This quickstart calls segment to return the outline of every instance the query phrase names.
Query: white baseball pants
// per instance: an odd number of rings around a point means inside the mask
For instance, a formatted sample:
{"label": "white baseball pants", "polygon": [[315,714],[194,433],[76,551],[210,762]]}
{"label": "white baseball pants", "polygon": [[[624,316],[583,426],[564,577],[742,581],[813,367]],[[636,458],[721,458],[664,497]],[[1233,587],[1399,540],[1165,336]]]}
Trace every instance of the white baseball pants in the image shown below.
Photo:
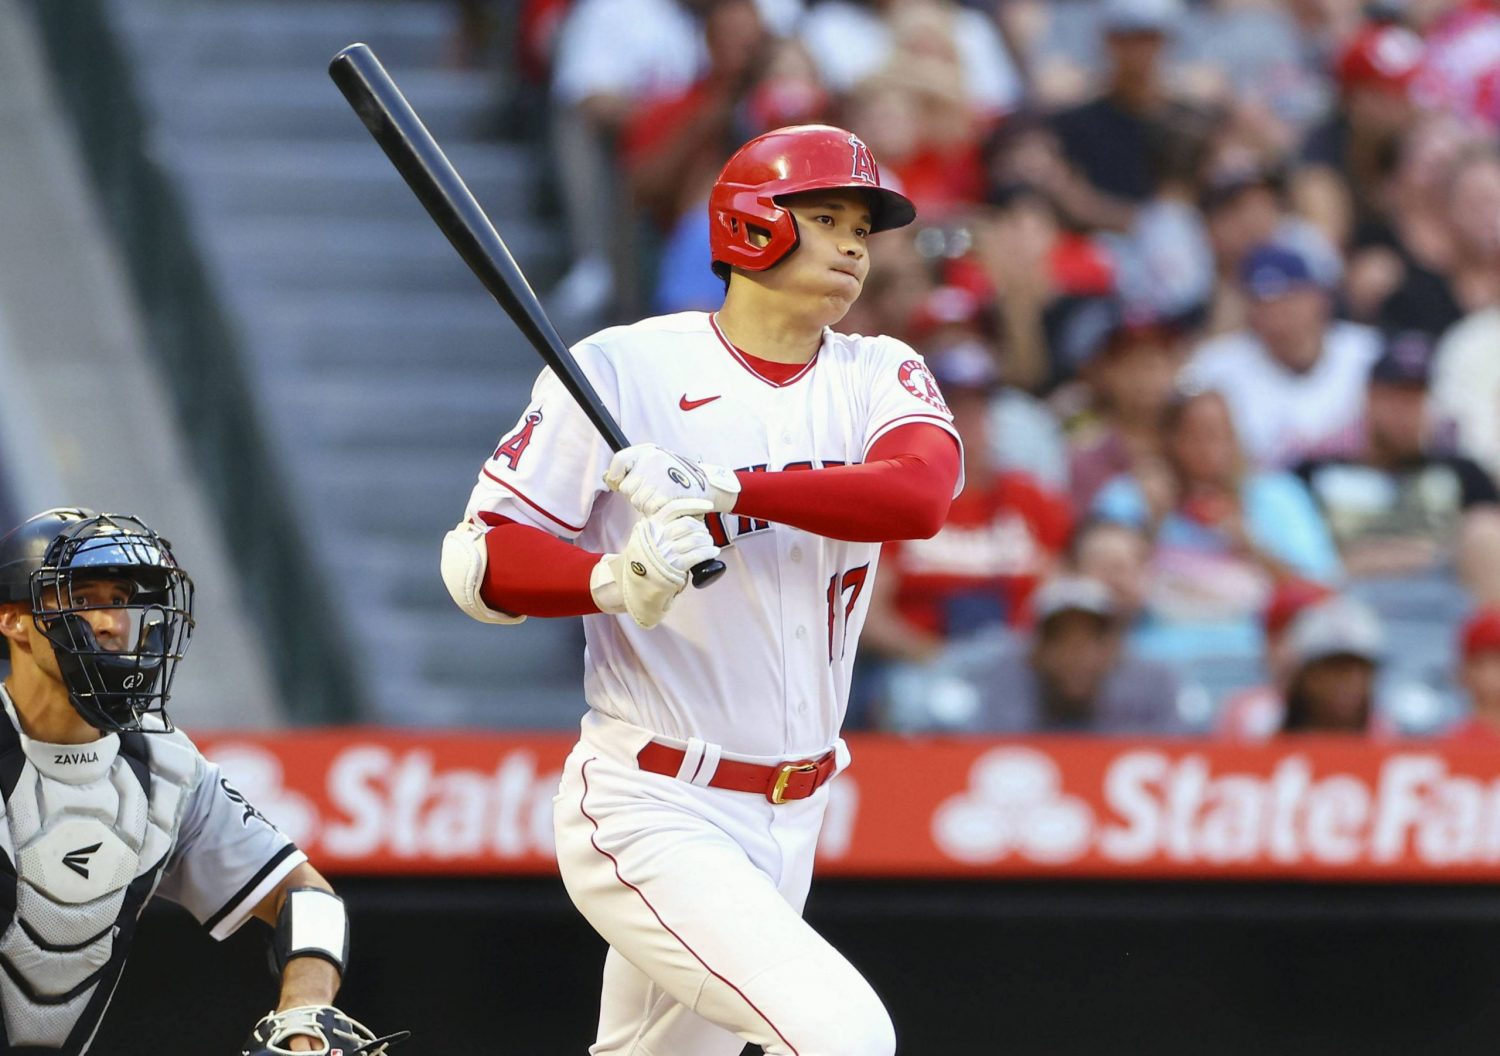
{"label": "white baseball pants", "polygon": [[[590,711],[581,740],[568,758],[554,805],[558,860],[567,892],[586,919],[608,943],[598,1035],[590,1056],[738,1056],[747,1040],[763,1047],[768,1056],[894,1056],[894,1028],[880,1000],[858,971],[800,917],[810,882],[815,847],[828,794],[826,787],[805,800],[775,806],[761,796],[709,788],[636,769],[634,755],[652,736],[649,732]],[[694,753],[715,746],[687,745],[693,770],[698,768]]]}

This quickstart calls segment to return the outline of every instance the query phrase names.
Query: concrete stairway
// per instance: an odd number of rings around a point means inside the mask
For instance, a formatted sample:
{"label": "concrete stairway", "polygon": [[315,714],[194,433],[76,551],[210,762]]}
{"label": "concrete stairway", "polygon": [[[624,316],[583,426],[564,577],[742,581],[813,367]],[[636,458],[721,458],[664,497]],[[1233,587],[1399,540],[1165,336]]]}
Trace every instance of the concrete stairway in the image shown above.
{"label": "concrete stairway", "polygon": [[451,605],[437,575],[438,541],[459,515],[482,458],[517,417],[538,367],[531,352],[447,244],[326,77],[326,63],[341,46],[362,39],[376,50],[467,181],[532,279],[543,286],[563,269],[561,242],[537,212],[547,161],[534,145],[505,141],[495,133],[504,79],[493,72],[449,69],[443,63],[453,30],[454,5],[423,0],[226,0],[189,6],[167,0],[115,0],[110,11],[135,62],[138,90],[152,117],[153,151],[184,197],[208,265],[241,335],[258,406],[300,510],[311,551],[320,560],[354,646],[371,719],[395,723],[544,726],[571,725],[581,712],[579,630],[570,622],[491,628],[469,621]]}

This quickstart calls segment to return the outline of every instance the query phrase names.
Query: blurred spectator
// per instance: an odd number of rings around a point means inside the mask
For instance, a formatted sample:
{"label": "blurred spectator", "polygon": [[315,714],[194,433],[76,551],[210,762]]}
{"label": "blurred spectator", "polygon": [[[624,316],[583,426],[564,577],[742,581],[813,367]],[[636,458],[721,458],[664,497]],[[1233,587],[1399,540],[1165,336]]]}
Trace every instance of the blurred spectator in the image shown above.
{"label": "blurred spectator", "polygon": [[1239,436],[1252,462],[1268,466],[1287,466],[1303,458],[1346,451],[1357,443],[1369,367],[1379,352],[1378,334],[1369,328],[1332,319],[1331,291],[1319,280],[1306,253],[1272,243],[1253,250],[1244,261],[1240,281],[1250,303],[1248,329],[1215,337],[1198,348],[1187,370],[1192,383],[1222,392],[1231,409]]}
{"label": "blurred spectator", "polygon": [[1472,137],[1460,122],[1446,114],[1425,114],[1403,139],[1395,167],[1381,194],[1377,213],[1356,227],[1345,284],[1346,308],[1352,320],[1382,324],[1386,329],[1425,329],[1437,335],[1452,319],[1445,308],[1439,309],[1445,320],[1433,328],[1419,321],[1425,299],[1435,294],[1446,305],[1454,302],[1442,275],[1453,257],[1455,230],[1449,198],[1449,176],[1455,160]]}
{"label": "blurred spectator", "polygon": [[1346,571],[1351,577],[1401,577],[1445,575],[1455,568],[1466,587],[1479,599],[1500,602],[1500,492],[1481,466],[1461,455],[1431,453],[1425,443],[1427,390],[1433,345],[1425,335],[1407,332],[1390,338],[1369,376],[1364,435],[1361,447],[1348,456],[1307,460],[1296,469],[1322,508],[1340,549]]}
{"label": "blurred spectator", "polygon": [[[1024,472],[1049,491],[1059,492],[1065,490],[1068,472],[1060,424],[1045,404],[1007,382],[1002,367],[990,401],[990,455],[997,469]],[[962,286],[942,286],[933,290],[914,312],[906,331],[909,341],[926,356],[943,355],[949,350],[974,349],[998,364],[1006,358],[997,346],[999,323],[994,304],[982,302],[979,296]]]}
{"label": "blurred spectator", "polygon": [[[573,0],[522,0],[514,29],[514,40],[517,70],[524,82],[533,86],[544,86],[549,80],[558,37]],[[497,27],[488,0],[459,0],[461,16],[456,39],[450,49],[455,65],[464,66],[473,64],[487,48]]]}
{"label": "blurred spectator", "polygon": [[[1050,191],[1044,193],[1037,186],[1022,183],[996,187],[990,191],[988,208],[973,219],[973,257],[958,263],[980,268],[976,280],[996,291],[1003,330],[1003,372],[1008,383],[1031,392],[1047,392],[1072,376],[1094,336],[1088,307],[1113,288],[1113,265],[1093,239],[1062,227]],[[1046,150],[1039,135],[1036,153]]]}
{"label": "blurred spectator", "polygon": [[905,671],[894,683],[892,725],[902,729],[944,729],[991,733],[1070,732],[1128,735],[1173,733],[1179,729],[1176,706],[1179,689],[1175,675],[1165,666],[1135,659],[1126,652],[1109,590],[1100,582],[1080,577],[1063,577],[1046,582],[1033,597],[1035,628],[1029,639],[988,634],[954,648],[930,669]]}
{"label": "blurred spectator", "polygon": [[1174,392],[1174,380],[1183,362],[1181,334],[1150,316],[1135,317],[1120,299],[1101,300],[1102,317],[1098,334],[1084,353],[1080,373],[1090,395],[1090,408],[1069,430],[1069,491],[1076,510],[1087,510],[1100,488],[1117,475],[1131,472],[1143,462],[1158,460],[1162,453],[1161,418]]}
{"label": "blurred spectator", "polygon": [[819,65],[821,79],[838,95],[853,95],[859,83],[888,65],[898,45],[897,30],[900,20],[910,15],[909,8],[922,7],[933,9],[915,16],[929,27],[934,23],[933,13],[941,19],[969,103],[978,116],[991,119],[1015,108],[1023,91],[1020,74],[1003,41],[993,20],[978,10],[960,6],[948,0],[869,0],[868,4],[846,0],[822,0],[813,4],[802,22],[801,37]]}
{"label": "blurred spectator", "polygon": [[908,334],[909,325],[921,306],[939,285],[926,258],[917,245],[916,238],[924,232],[913,225],[907,228],[881,233],[875,242],[869,272],[861,295],[836,328],[841,332],[855,334],[902,336]]}
{"label": "blurred spectator", "polygon": [[1437,347],[1433,369],[1432,414],[1442,428],[1452,433],[1458,449],[1481,464],[1493,479],[1500,479],[1500,354],[1500,307],[1493,307],[1469,316],[1448,330]]}
{"label": "blurred spectator", "polygon": [[[558,183],[568,227],[573,265],[550,295],[551,307],[560,316],[583,323],[597,320],[615,302],[633,302],[646,292],[635,288],[634,230],[623,180],[613,155],[615,141],[634,109],[645,101],[680,96],[696,81],[709,59],[699,14],[715,6],[718,0],[580,0],[568,13],[558,33],[554,65],[552,128]],[[797,16],[801,0],[754,0],[766,25],[774,32],[787,33]]]}
{"label": "blurred spectator", "polygon": [[1149,158],[1154,184],[1150,198],[1135,212],[1130,227],[1122,236],[1107,236],[1105,241],[1115,261],[1118,290],[1125,302],[1146,308],[1159,317],[1179,322],[1199,319],[1208,309],[1213,293],[1214,259],[1204,219],[1197,207],[1198,187],[1207,163],[1212,115],[1185,109],[1174,121],[1158,123],[1151,129]]}
{"label": "blurred spectator", "polygon": [[946,643],[996,624],[1015,623],[1038,579],[1050,571],[1071,530],[1071,512],[1063,497],[1046,492],[1025,474],[996,469],[991,456],[991,401],[1000,381],[992,358],[975,345],[957,345],[934,354],[928,362],[954,414],[955,425],[964,441],[964,491],[954,501],[946,524],[934,538],[886,544],[861,640],[863,648],[890,658],[919,661],[933,658]]}
{"label": "blurred spectator", "polygon": [[614,302],[629,253],[629,208],[612,154],[612,142],[639,99],[683,92],[694,80],[706,57],[701,30],[688,4],[677,0],[580,0],[568,14],[558,35],[553,78],[554,110],[552,128],[558,179],[574,264],[550,295],[550,308],[563,318],[594,319]]}
{"label": "blurred spectator", "polygon": [[1180,34],[1176,58],[1180,64],[1173,80],[1194,97],[1229,109],[1236,124],[1256,129],[1255,140],[1279,157],[1295,147],[1309,126],[1324,116],[1330,108],[1331,94],[1326,75],[1328,42],[1343,35],[1351,4],[1322,0],[1271,5],[1237,3],[1231,0],[1195,4]]}
{"label": "blurred spectator", "polygon": [[1251,252],[1269,243],[1286,248],[1302,257],[1317,282],[1332,291],[1343,275],[1342,261],[1335,246],[1311,223],[1290,211],[1286,199],[1285,175],[1280,168],[1247,158],[1233,158],[1212,166],[1200,190],[1199,205],[1202,210],[1218,280],[1204,329],[1212,335],[1245,328],[1248,317],[1248,304],[1240,280]]}
{"label": "blurred spectator", "polygon": [[1459,639],[1460,667],[1459,680],[1468,699],[1469,715],[1447,732],[1454,740],[1493,745],[1500,741],[1500,608],[1480,608],[1463,626]]}
{"label": "blurred spectator", "polygon": [[1226,712],[1220,731],[1238,739],[1263,739],[1277,733],[1390,733],[1391,726],[1377,717],[1375,707],[1377,677],[1386,648],[1384,631],[1374,611],[1350,598],[1336,596],[1305,607],[1292,619],[1285,636],[1285,687],[1280,699],[1270,706]]}
{"label": "blurred spectator", "polygon": [[1490,142],[1463,147],[1444,173],[1442,191],[1446,206],[1447,235],[1440,247],[1447,252],[1425,267],[1413,261],[1381,307],[1377,322],[1387,330],[1419,330],[1435,339],[1469,313],[1500,304],[1500,151]]}
{"label": "blurred spectator", "polygon": [[1158,125],[1176,118],[1177,106],[1168,97],[1162,71],[1162,55],[1181,9],[1178,0],[1104,0],[1102,11],[1109,72],[1104,91],[1093,100],[1060,112],[1053,122],[1065,157],[1099,193],[1093,203],[1068,202],[1070,219],[1085,226],[1125,231],[1131,224],[1134,206],[1148,200],[1158,184],[1151,166],[1152,138]]}
{"label": "blurred spectator", "polygon": [[1457,0],[1428,28],[1426,60],[1414,86],[1415,95],[1421,104],[1429,108],[1484,122],[1492,130],[1500,130],[1500,7],[1491,0]]}
{"label": "blurred spectator", "polygon": [[899,56],[892,66],[863,81],[857,92],[844,101],[844,124],[864,139],[881,160],[882,174],[890,176],[914,202],[924,222],[939,221],[982,196],[983,177],[978,135],[954,67],[909,61],[901,65]]}
{"label": "blurred spectator", "polygon": [[832,105],[816,76],[811,59],[797,40],[771,38],[753,0],[710,0],[705,19],[705,37],[711,59],[707,74],[680,94],[663,96],[636,108],[621,138],[621,153],[635,201],[664,231],[652,304],[656,311],[715,310],[723,301],[724,285],[710,270],[708,193],[727,156],[741,143],[775,127],[825,121]]}
{"label": "blurred spectator", "polygon": [[[1253,111],[1255,123],[1273,128],[1271,142],[1289,145],[1306,126],[1327,111],[1329,95],[1325,80],[1325,39],[1345,34],[1348,18],[1337,10],[1346,4],[1321,2],[1268,5],[1210,1],[1190,4],[1173,20],[1174,38],[1168,54],[1166,77],[1175,89],[1196,102]],[[1103,3],[1049,3],[1044,0],[1009,0],[1000,7],[999,17],[1027,60],[1033,99],[1049,105],[1069,105],[1084,97],[1091,86],[1091,73],[1106,65],[1098,27],[1104,16]]]}
{"label": "blurred spectator", "polygon": [[1135,627],[1145,612],[1149,588],[1148,569],[1151,548],[1150,541],[1139,528],[1122,522],[1093,518],[1078,526],[1069,544],[1067,567],[1074,574],[1099,581],[1109,590],[1114,610],[1123,630],[1129,631]]}
{"label": "blurred spectator", "polygon": [[1296,666],[1296,658],[1289,646],[1287,633],[1295,617],[1303,610],[1334,596],[1334,590],[1327,585],[1304,579],[1286,579],[1277,584],[1262,613],[1264,673],[1270,678],[1268,683],[1238,690],[1225,700],[1217,724],[1218,732],[1234,739],[1259,739],[1270,736],[1281,726],[1287,689]]}
{"label": "blurred spectator", "polygon": [[999,207],[1022,197],[1017,192],[1024,191],[1043,196],[1050,209],[1061,214],[1075,228],[1087,227],[1079,218],[1087,216],[1098,209],[1099,193],[1084,175],[1068,162],[1054,120],[1038,110],[1022,110],[1009,115],[993,132],[985,146],[985,170],[989,189],[988,204]]}
{"label": "blurred spectator", "polygon": [[1372,729],[1376,675],[1385,649],[1384,634],[1372,610],[1350,599],[1334,598],[1306,609],[1296,617],[1289,631],[1287,644],[1292,666],[1280,733],[1366,733]]}
{"label": "blurred spectator", "polygon": [[704,74],[681,92],[661,93],[643,100],[632,109],[621,133],[619,149],[635,204],[663,228],[669,228],[691,207],[704,200],[726,158],[738,144],[764,130],[739,128],[735,111],[767,60],[771,39],[754,0],[711,0],[704,14],[703,31],[708,60]]}
{"label": "blurred spectator", "polygon": [[1295,576],[1326,581],[1337,576],[1340,564],[1329,532],[1302,483],[1289,473],[1247,467],[1223,395],[1210,391],[1184,395],[1170,403],[1164,416],[1164,459],[1117,478],[1100,491],[1092,507],[1096,515],[1142,527],[1154,541],[1147,618],[1137,639],[1144,655],[1185,661],[1210,656],[1254,657],[1261,645],[1256,620],[1276,580]]}
{"label": "blurred spectator", "polygon": [[1378,195],[1402,139],[1417,114],[1410,100],[1410,86],[1422,64],[1424,48],[1421,38],[1405,26],[1381,19],[1364,25],[1343,48],[1334,69],[1340,92],[1339,108],[1305,140],[1292,191],[1299,210],[1313,219],[1336,245],[1346,246],[1356,225],[1379,215]]}

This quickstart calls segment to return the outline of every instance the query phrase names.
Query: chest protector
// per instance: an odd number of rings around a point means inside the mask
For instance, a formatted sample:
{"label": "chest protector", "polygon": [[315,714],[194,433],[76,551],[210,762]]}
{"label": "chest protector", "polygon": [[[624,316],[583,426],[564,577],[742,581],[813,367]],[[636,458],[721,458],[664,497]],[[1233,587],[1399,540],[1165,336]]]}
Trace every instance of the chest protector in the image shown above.
{"label": "chest protector", "polygon": [[111,735],[86,745],[47,745],[20,735],[8,715],[0,715],[0,794],[3,798],[0,838],[0,1051],[16,1055],[76,1056],[87,1049],[117,983],[141,912],[156,888],[175,842],[200,760],[191,748],[173,738],[135,733]]}

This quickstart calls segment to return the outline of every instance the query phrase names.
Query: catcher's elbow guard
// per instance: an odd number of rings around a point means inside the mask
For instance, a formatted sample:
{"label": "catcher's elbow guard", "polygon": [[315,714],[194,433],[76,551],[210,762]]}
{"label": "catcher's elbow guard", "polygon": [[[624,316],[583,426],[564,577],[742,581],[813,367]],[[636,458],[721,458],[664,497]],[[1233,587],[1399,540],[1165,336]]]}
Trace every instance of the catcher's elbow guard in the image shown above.
{"label": "catcher's elbow guard", "polygon": [[278,914],[273,943],[273,950],[278,971],[284,972],[289,960],[310,955],[333,963],[343,977],[349,954],[349,922],[342,898],[322,888],[300,887],[288,891]]}
{"label": "catcher's elbow guard", "polygon": [[440,564],[443,581],[451,597],[461,610],[477,621],[493,624],[518,624],[527,618],[489,608],[479,594],[487,571],[488,553],[485,539],[486,529],[466,520],[447,533],[443,541]]}

